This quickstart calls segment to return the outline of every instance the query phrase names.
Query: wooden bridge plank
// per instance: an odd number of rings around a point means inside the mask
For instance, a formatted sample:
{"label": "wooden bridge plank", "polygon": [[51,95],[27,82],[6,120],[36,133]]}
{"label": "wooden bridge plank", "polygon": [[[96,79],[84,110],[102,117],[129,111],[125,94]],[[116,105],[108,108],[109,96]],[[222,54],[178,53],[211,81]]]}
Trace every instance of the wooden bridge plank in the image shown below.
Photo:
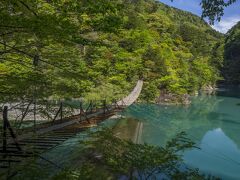
{"label": "wooden bridge plank", "polygon": [[38,141],[35,140],[30,139],[26,140],[22,140],[18,142],[20,143],[23,142],[21,143],[32,144],[50,144],[55,145],[60,143],[58,142],[48,141],[36,140]]}
{"label": "wooden bridge plank", "polygon": [[[70,138],[74,137],[78,133],[88,128],[87,124],[92,123],[96,124],[105,119],[113,115],[118,111],[124,107],[131,105],[137,99],[141,92],[143,84],[143,81],[139,80],[137,84],[131,93],[120,101],[115,104],[108,106],[105,104],[104,108],[99,108],[95,111],[87,112],[80,118],[80,114],[78,115],[74,115],[70,117],[66,118],[61,121],[57,120],[53,123],[47,123],[39,127],[35,132],[30,132],[22,135],[18,137],[19,145],[23,146],[23,149],[27,149],[32,151],[32,154],[30,153],[19,152],[11,140],[9,142],[7,149],[8,153],[0,152],[0,156],[2,155],[8,157],[14,158],[9,160],[15,162],[13,161],[19,162],[24,158],[33,157],[35,153],[40,153],[53,148]],[[0,163],[0,168],[8,168],[9,166]],[[1,163],[8,161],[4,159]],[[9,137],[8,133],[6,137]],[[19,160],[15,158],[20,158]]]}
{"label": "wooden bridge plank", "polygon": [[10,163],[14,162],[17,163],[22,161],[20,160],[14,160],[10,159],[12,160],[8,159],[0,159],[0,162],[12,162]]}

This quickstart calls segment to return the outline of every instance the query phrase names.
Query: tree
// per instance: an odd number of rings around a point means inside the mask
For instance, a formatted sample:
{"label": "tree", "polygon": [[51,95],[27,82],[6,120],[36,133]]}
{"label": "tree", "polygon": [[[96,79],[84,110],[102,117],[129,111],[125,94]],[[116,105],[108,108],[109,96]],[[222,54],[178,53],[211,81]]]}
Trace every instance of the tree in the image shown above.
{"label": "tree", "polygon": [[223,63],[224,65],[222,69],[222,74],[226,81],[226,83],[233,84],[237,85],[240,84],[240,23],[239,21],[227,34],[225,40],[224,46],[224,61]]}
{"label": "tree", "polygon": [[[202,8],[203,12],[202,13],[202,18],[206,18],[205,17],[209,19],[210,24],[214,24],[214,22],[215,20],[220,21],[222,16],[224,15],[224,9],[229,6],[236,2],[238,0],[226,0],[228,1],[220,0],[202,0],[202,2],[200,4]],[[170,0],[172,1],[174,0]]]}
{"label": "tree", "polygon": [[[47,1],[19,0],[15,1],[7,0],[0,2],[1,9],[0,14],[0,83],[1,81],[0,92],[5,94],[0,98],[5,101],[16,101],[20,98],[32,99],[34,92],[40,98],[46,99],[50,97],[55,99],[87,97],[89,99],[99,97],[103,92],[109,97],[115,94],[126,95],[139,77],[144,77],[147,86],[143,93],[143,99],[153,100],[160,94],[160,90],[165,90],[176,94],[191,93],[199,88],[204,77],[197,77],[198,73],[191,71],[194,66],[193,60],[202,61],[208,66],[214,65],[207,60],[212,55],[211,51],[222,35],[214,30],[199,17],[183,11],[171,8],[153,0],[100,0],[96,2],[92,0]],[[217,73],[218,69],[210,68],[210,76]],[[114,91],[118,91],[114,93],[105,93]]]}
{"label": "tree", "polygon": [[202,0],[201,5],[201,6],[203,10],[202,15],[203,18],[206,17],[209,19],[210,24],[214,24],[214,22],[215,20],[220,21],[222,16],[224,15],[224,9],[229,6],[236,2],[238,0],[226,0],[228,1],[220,0]]}
{"label": "tree", "polygon": [[[98,32],[112,32],[118,29],[121,24],[121,16],[118,14],[120,9],[119,2],[108,0],[93,2],[95,1],[36,1],[28,0],[24,1],[18,0],[15,1],[8,0],[0,2],[1,9],[0,14],[0,60],[2,70],[0,92],[4,94],[1,98],[14,101],[15,98],[23,97],[24,98],[31,98],[37,89],[38,98],[48,98],[49,96],[66,97],[78,97],[89,90],[93,85],[86,63],[83,58],[84,51],[88,45],[93,45],[97,46],[99,43],[97,39],[99,37]],[[39,61],[34,65],[35,59]]]}

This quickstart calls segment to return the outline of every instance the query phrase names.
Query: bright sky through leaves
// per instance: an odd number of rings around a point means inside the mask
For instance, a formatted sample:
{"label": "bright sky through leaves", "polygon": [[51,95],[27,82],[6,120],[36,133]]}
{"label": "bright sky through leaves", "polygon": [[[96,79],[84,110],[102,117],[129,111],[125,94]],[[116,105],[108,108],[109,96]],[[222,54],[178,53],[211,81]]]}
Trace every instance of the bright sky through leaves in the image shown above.
{"label": "bright sky through leaves", "polygon": [[[213,27],[217,30],[223,33],[225,33],[240,20],[240,1],[237,1],[237,2],[230,6],[225,9],[224,13],[225,13],[220,22],[215,22],[215,24]],[[202,12],[200,4],[201,0],[177,0],[172,2],[169,0],[160,0],[160,2],[162,2],[171,6],[184,10],[191,12],[200,16],[201,16],[201,12]]]}

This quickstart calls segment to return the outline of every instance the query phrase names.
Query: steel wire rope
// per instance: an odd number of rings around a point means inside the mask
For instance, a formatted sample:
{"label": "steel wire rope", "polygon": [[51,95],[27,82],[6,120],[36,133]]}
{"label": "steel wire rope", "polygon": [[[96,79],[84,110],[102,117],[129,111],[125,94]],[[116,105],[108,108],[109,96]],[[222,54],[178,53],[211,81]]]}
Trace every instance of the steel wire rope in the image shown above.
{"label": "steel wire rope", "polygon": [[[67,69],[62,66],[56,66],[56,64],[53,64],[47,61],[40,58],[39,57],[39,61],[43,61],[42,62],[52,66],[56,68],[60,69],[67,72],[71,74],[80,75],[75,72]],[[4,43],[0,41],[0,44],[5,45],[5,46],[14,50],[21,53],[26,55],[32,58],[36,57],[35,56],[25,52],[25,51],[20,50],[14,47],[7,45]],[[109,88],[109,87],[103,84],[100,84],[103,86]]]}
{"label": "steel wire rope", "polygon": [[[68,73],[77,74],[77,73],[68,69],[64,68],[64,66],[58,66],[55,64],[53,64],[47,61],[40,58],[38,60],[43,62],[44,63],[45,63],[52,66],[62,70],[68,72]],[[24,51],[20,50],[17,48],[7,45],[4,43],[0,41],[0,44],[5,45],[5,46],[14,50],[21,53],[26,55],[32,58],[36,57],[35,56],[28,53]],[[109,87],[103,84],[101,84],[102,86],[106,87],[110,88]],[[66,65],[65,67],[67,67]]]}
{"label": "steel wire rope", "polygon": [[[65,71],[67,71],[69,73],[76,74],[76,72],[70,71],[67,69],[61,66],[56,66],[56,64],[53,64],[47,61],[40,58],[38,58],[38,60],[43,62],[47,64],[62,70]],[[1,44],[16,51],[17,52],[24,54],[32,58],[35,58],[35,56],[28,53],[24,51],[20,50],[17,48],[7,45],[4,43],[0,41],[0,45]],[[103,86],[109,88],[109,87],[103,84],[100,84]],[[34,68],[35,70],[37,69],[35,68]],[[112,88],[113,90],[113,87]]]}
{"label": "steel wire rope", "polygon": [[[63,70],[69,73],[75,74],[77,73],[68,69],[64,68],[64,66],[60,66],[55,64],[53,64],[47,61],[40,58],[38,60],[42,62],[52,66],[59,69]],[[34,58],[35,56],[24,51],[18,49],[14,47],[7,45],[0,41],[0,44],[5,45],[5,46],[14,50],[18,52],[26,55],[31,58]]]}
{"label": "steel wire rope", "polygon": [[[9,61],[15,63],[16,63],[25,67],[29,68],[33,70],[35,70],[41,73],[43,73],[41,70],[37,69],[36,70],[33,66],[32,68],[32,64],[27,62],[21,61],[15,60],[17,59],[4,58],[0,58],[1,59],[5,59],[3,60]],[[29,73],[25,73],[23,74],[27,74]]]}

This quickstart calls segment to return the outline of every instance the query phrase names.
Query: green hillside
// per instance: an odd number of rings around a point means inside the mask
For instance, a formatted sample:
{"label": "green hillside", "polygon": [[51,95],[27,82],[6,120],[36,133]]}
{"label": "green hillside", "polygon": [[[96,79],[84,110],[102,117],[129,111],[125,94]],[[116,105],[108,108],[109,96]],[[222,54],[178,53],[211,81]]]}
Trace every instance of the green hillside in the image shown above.
{"label": "green hillside", "polygon": [[3,9],[0,13],[0,82],[1,101],[13,101],[20,98],[31,98],[33,94],[39,98],[74,98],[85,97],[89,99],[120,97],[127,93],[135,85],[137,78],[144,78],[144,89],[142,95],[142,100],[154,101],[162,91],[180,95],[193,92],[207,85],[214,85],[219,78],[219,68],[222,62],[222,56],[219,49],[222,35],[214,30],[205,22],[193,14],[169,7],[161,3],[150,0],[127,0],[73,1],[41,1],[35,2],[28,0],[23,3],[8,1],[1,1],[0,5]]}
{"label": "green hillside", "polygon": [[223,72],[222,72],[225,79],[228,84],[240,84],[240,22],[237,24],[227,33],[225,41],[224,54],[224,65]]}

